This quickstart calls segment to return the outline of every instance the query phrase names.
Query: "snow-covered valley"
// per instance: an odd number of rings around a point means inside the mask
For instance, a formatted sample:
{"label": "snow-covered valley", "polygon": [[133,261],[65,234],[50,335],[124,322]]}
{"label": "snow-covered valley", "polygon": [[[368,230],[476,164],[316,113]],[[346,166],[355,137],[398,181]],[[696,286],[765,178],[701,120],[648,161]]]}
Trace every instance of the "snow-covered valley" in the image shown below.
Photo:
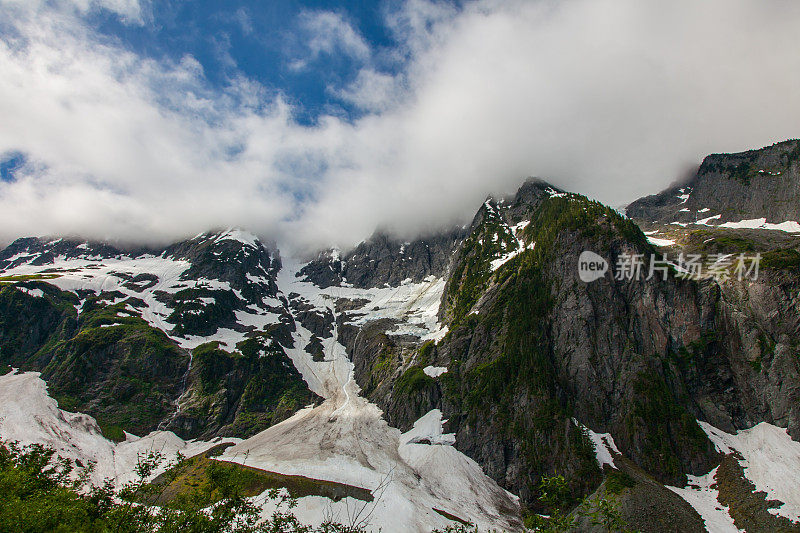
{"label": "snow-covered valley", "polygon": [[[407,434],[389,426],[378,407],[361,397],[345,347],[337,341],[336,303],[346,299],[358,303],[348,321],[356,325],[379,319],[390,319],[396,323],[395,334],[414,335],[423,340],[439,338],[444,332],[436,317],[445,281],[432,277],[419,283],[369,289],[335,286],[322,289],[296,275],[302,264],[290,263],[277,274],[278,294],[250,305],[248,312],[237,313],[237,329],[222,328],[208,337],[176,335],[167,319],[173,311],[159,297],[159,291],[173,294],[183,289],[201,286],[231,291],[229,282],[205,278],[190,280],[181,277],[191,267],[190,261],[165,256],[56,258],[46,265],[30,264],[35,255],[14,257],[1,276],[35,278],[44,274],[56,275],[46,282],[77,295],[115,293],[117,302],[133,297],[143,300],[145,306],[129,311],[166,333],[186,350],[214,340],[232,349],[250,334],[280,321],[277,305],[288,315],[287,296],[299,297],[315,310],[334,314],[332,335],[323,340],[323,360],[315,360],[304,348],[313,334],[298,322],[288,355],[312,391],[325,399],[320,405],[303,408],[288,419],[247,439],[218,438],[211,441],[184,441],[170,431],[157,431],[141,437],[128,434],[125,442],[114,443],[104,438],[91,416],[63,411],[47,393],[45,384],[36,372],[14,373],[0,377],[0,435],[3,440],[47,444],[68,458],[95,465],[91,479],[97,484],[108,478],[121,485],[132,478],[137,454],[156,450],[171,458],[177,451],[189,457],[226,442],[235,443],[219,458],[270,471],[343,483],[372,490],[375,500],[369,504],[348,497],[337,503],[315,495],[301,498],[293,512],[305,522],[318,523],[331,516],[344,523],[353,521],[366,528],[387,531],[427,531],[452,524],[448,514],[486,528],[521,529],[518,499],[485,475],[478,464],[455,449],[453,438],[442,438],[441,412],[431,411]],[[230,239],[239,239],[243,247],[261,247],[254,236],[236,232]],[[143,274],[152,280],[147,289],[130,285],[127,281]],[[252,276],[252,283],[266,283],[267,272],[261,277]],[[272,502],[264,502],[265,513],[269,512]]]}

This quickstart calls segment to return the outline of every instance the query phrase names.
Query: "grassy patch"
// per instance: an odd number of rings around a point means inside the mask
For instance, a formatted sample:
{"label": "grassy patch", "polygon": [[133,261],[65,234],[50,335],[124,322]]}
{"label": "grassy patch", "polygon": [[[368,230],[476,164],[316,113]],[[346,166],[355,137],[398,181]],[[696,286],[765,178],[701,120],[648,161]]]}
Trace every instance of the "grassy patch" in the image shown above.
{"label": "grassy patch", "polygon": [[796,271],[800,270],[800,252],[794,249],[781,249],[767,252],[762,255],[760,266],[765,269],[786,270]]}
{"label": "grassy patch", "polygon": [[0,283],[5,282],[20,282],[38,280],[52,279],[60,277],[60,274],[32,274],[28,275],[18,275],[0,276]]}
{"label": "grassy patch", "polygon": [[102,424],[98,423],[103,437],[114,442],[121,442],[125,441],[126,437],[124,431],[120,426],[112,424]]}
{"label": "grassy patch", "polygon": [[649,464],[641,465],[647,470],[656,473],[669,480],[677,480],[683,478],[681,458],[677,455],[676,450],[683,450],[687,453],[701,452],[710,448],[711,444],[706,435],[686,409],[674,398],[664,378],[654,372],[639,372],[633,385],[632,407],[625,419],[630,433],[640,435],[643,454]]}
{"label": "grassy patch", "polygon": [[632,488],[635,484],[634,479],[626,473],[618,470],[611,470],[606,477],[606,487],[609,492],[613,494],[619,494],[627,488]]}
{"label": "grassy patch", "polygon": [[425,389],[434,383],[434,379],[424,373],[422,366],[412,366],[403,373],[397,381],[395,385],[396,390],[402,395],[406,396]]}
{"label": "grassy patch", "polygon": [[319,480],[302,476],[280,474],[230,462],[217,460],[210,458],[221,452],[220,447],[216,447],[204,453],[189,459],[153,480],[152,484],[158,486],[159,497],[156,504],[168,506],[186,498],[195,498],[201,495],[206,498],[205,505],[210,505],[222,499],[222,495],[208,488],[213,484],[213,478],[236,478],[241,487],[241,495],[250,497],[256,496],[269,489],[280,488],[286,489],[293,498],[299,498],[307,496],[320,496],[336,501],[349,497],[369,502],[374,500],[370,490],[345,484]]}

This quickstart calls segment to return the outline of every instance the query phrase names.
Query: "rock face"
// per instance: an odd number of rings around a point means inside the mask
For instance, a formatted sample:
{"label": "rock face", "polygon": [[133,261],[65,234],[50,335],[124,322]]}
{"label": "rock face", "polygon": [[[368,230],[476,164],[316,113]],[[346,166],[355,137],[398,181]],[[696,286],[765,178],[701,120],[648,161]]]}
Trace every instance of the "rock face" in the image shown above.
{"label": "rock face", "polygon": [[[422,351],[390,387],[377,387],[373,397],[386,412],[390,422],[404,428],[428,409],[441,408],[456,434],[456,446],[481,464],[488,473],[531,505],[536,505],[538,479],[542,473],[558,471],[570,477],[575,494],[585,493],[600,481],[592,449],[571,419],[576,418],[597,431],[612,431],[623,453],[665,482],[682,483],[684,474],[708,471],[714,459],[713,448],[693,419],[699,412],[688,402],[685,379],[669,355],[699,339],[711,321],[698,301],[700,291],[689,283],[664,282],[626,283],[607,278],[588,285],[577,278],[577,257],[588,248],[612,260],[625,251],[646,252],[652,249],[636,226],[609,209],[576,196],[563,194],[541,183],[528,183],[515,198],[484,203],[471,227],[471,232],[457,252],[439,312],[451,329],[442,341]],[[436,380],[420,373],[425,365],[445,366],[448,371]],[[360,357],[359,345],[354,343],[354,361]],[[361,379],[366,383],[376,377],[370,373]],[[389,398],[379,398],[380,391],[389,391]]]}
{"label": "rock face", "polygon": [[693,178],[684,184],[672,187],[658,194],[637,200],[627,207],[627,215],[638,221],[662,224],[675,222],[690,223],[716,216],[708,222],[713,224],[763,218],[769,223],[779,223],[787,221],[800,221],[800,140],[790,140],[757,150],[733,154],[716,154],[706,157]]}
{"label": "rock face", "polygon": [[[386,335],[390,325],[376,321],[348,334],[340,328],[340,339],[354,359],[356,378],[366,395],[383,409],[390,423],[404,429],[431,409],[442,409],[459,449],[480,463],[486,472],[537,510],[539,477],[549,472],[564,473],[575,496],[590,492],[602,479],[591,450],[573,418],[599,432],[612,433],[621,453],[661,483],[683,486],[686,474],[706,474],[718,461],[717,453],[694,419],[706,420],[720,428],[745,429],[764,419],[787,428],[797,436],[798,362],[798,275],[789,268],[769,268],[757,282],[684,281],[673,276],[645,280],[650,260],[646,260],[641,281],[614,279],[615,266],[622,254],[650,254],[656,251],[634,223],[610,209],[576,195],[565,194],[539,182],[527,182],[514,199],[486,200],[454,255],[439,313],[450,331],[441,341],[422,344]],[[596,282],[584,283],[577,275],[578,256],[587,249],[609,260],[611,271]],[[430,366],[448,369],[435,378],[423,371]]]}
{"label": "rock face", "polygon": [[317,259],[308,264],[298,273],[321,288],[344,284],[360,288],[379,287],[386,285],[397,286],[406,279],[416,283],[430,276],[440,277],[445,274],[451,262],[453,251],[465,234],[465,229],[455,228],[448,232],[408,242],[404,242],[379,232],[344,255],[336,251],[322,252]]}

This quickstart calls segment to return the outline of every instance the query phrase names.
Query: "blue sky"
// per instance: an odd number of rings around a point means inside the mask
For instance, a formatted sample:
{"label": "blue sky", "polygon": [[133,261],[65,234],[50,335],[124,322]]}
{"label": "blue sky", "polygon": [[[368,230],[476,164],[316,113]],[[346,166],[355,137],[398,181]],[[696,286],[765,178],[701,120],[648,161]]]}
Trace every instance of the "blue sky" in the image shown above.
{"label": "blue sky", "polygon": [[346,249],[380,227],[403,239],[468,221],[488,194],[513,192],[526,176],[537,176],[615,206],[655,192],[692,170],[707,153],[738,151],[800,136],[800,32],[800,2],[777,0],[569,0],[391,0],[372,2],[281,2],[173,0],[0,0],[0,243],[22,236],[60,234],[135,242],[167,242],[218,227],[241,226],[302,252],[336,244]]}
{"label": "blue sky", "polygon": [[[188,54],[199,61],[209,82],[217,86],[225,85],[232,75],[244,75],[283,95],[294,105],[297,121],[312,125],[321,114],[341,116],[351,120],[363,115],[364,111],[337,96],[334,91],[353,82],[362,67],[370,63],[380,72],[393,76],[403,69],[408,58],[396,53],[397,40],[386,24],[386,17],[401,6],[398,1],[288,1],[270,2],[247,0],[221,2],[209,1],[166,0],[149,4],[144,15],[145,24],[131,26],[109,11],[96,11],[86,20],[106,37],[144,57],[179,60]],[[324,36],[330,46],[314,54],[308,42],[319,37],[309,25],[309,19],[324,14],[332,14],[351,27],[355,35],[369,50],[366,56],[353,49],[354,43],[343,42],[336,35]]]}

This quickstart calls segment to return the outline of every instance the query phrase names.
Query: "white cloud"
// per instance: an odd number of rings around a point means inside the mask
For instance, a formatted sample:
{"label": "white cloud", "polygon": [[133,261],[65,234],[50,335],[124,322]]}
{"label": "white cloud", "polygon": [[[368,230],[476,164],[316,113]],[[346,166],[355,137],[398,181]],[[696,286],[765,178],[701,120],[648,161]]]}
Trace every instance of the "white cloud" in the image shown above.
{"label": "white cloud", "polygon": [[364,68],[359,71],[354,81],[341,89],[335,89],[331,91],[341,99],[354,105],[363,110],[373,112],[382,112],[397,104],[399,98],[402,98],[402,80],[397,76],[379,72],[371,68]]}
{"label": "white cloud", "polygon": [[361,61],[367,61],[372,53],[368,44],[360,34],[345,20],[341,14],[329,11],[304,11],[299,18],[299,24],[302,34],[304,52],[302,57],[293,61],[292,66],[296,69],[306,68],[323,55],[333,56],[339,54]]}
{"label": "white cloud", "polygon": [[748,149],[800,135],[800,55],[800,3],[773,0],[646,1],[609,0],[473,2],[458,12],[444,4],[414,0],[388,18],[401,42],[394,52],[411,60],[394,80],[375,70],[368,46],[338,14],[313,13],[304,22],[321,28],[319,40],[309,45],[317,54],[344,53],[364,60],[364,69],[354,83],[337,94],[372,112],[351,124],[335,117],[322,117],[314,127],[295,124],[291,106],[250,79],[235,76],[223,91],[207,86],[201,66],[190,56],[176,64],[151,61],[97,40],[76,15],[44,10],[30,17],[1,0],[0,15],[8,14],[25,43],[0,41],[0,153],[21,151],[34,162],[15,183],[0,183],[0,240],[40,233],[68,233],[133,240],[167,240],[223,225],[242,225],[295,246],[347,245],[365,237],[379,224],[409,235],[469,217],[487,193],[513,190],[523,176],[538,175],[615,205],[660,189],[707,153]]}
{"label": "white cloud", "polygon": [[82,15],[101,10],[106,10],[116,14],[123,21],[130,24],[143,24],[144,7],[139,0],[22,0],[0,0],[0,7],[13,9],[26,12],[57,11],[72,11]]}

